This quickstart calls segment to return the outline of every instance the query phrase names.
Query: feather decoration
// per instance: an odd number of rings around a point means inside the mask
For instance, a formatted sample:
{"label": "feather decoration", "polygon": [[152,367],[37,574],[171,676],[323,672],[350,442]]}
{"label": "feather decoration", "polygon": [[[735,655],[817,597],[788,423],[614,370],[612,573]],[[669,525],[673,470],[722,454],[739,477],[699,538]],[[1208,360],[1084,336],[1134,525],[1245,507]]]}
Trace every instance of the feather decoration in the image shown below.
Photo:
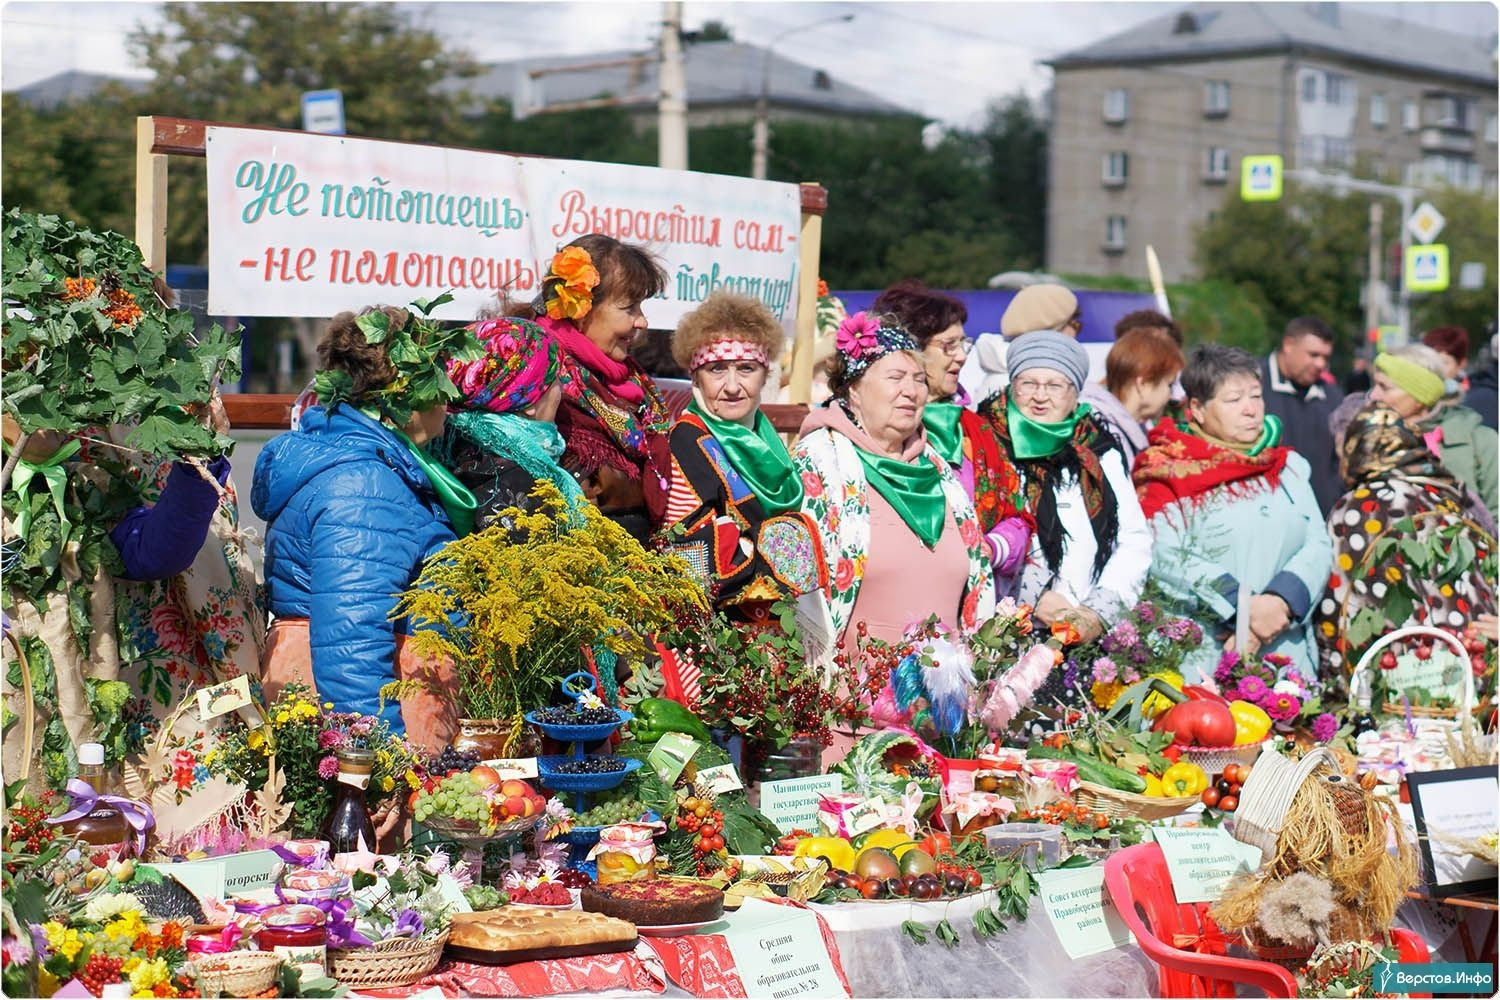
{"label": "feather decoration", "polygon": [[903,657],[891,674],[889,684],[893,692],[896,707],[902,710],[908,709],[915,701],[927,694],[924,684],[923,673],[918,654],[914,652]]}
{"label": "feather decoration", "polygon": [[952,735],[956,733],[966,721],[966,709],[969,693],[975,683],[972,654],[964,647],[943,636],[929,640],[920,650],[921,658],[927,665],[922,671],[922,679],[932,711],[933,720],[939,731]]}
{"label": "feather decoration", "polygon": [[1024,706],[1030,703],[1035,693],[1051,671],[1060,661],[1060,652],[1044,644],[1040,644],[1025,652],[1012,668],[994,682],[980,715],[983,722],[993,731],[1004,731]]}

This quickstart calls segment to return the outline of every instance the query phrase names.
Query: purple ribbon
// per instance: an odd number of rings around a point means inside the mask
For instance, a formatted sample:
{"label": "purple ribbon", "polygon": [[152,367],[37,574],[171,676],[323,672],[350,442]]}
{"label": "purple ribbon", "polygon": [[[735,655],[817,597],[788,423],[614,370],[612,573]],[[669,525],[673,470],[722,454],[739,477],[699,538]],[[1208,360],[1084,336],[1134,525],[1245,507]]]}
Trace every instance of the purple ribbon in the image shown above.
{"label": "purple ribbon", "polygon": [[150,808],[142,803],[119,796],[98,794],[88,782],[76,778],[69,781],[65,789],[71,798],[71,808],[65,814],[46,820],[50,824],[60,824],[76,820],[88,815],[99,804],[111,806],[120,812],[135,832],[136,856],[144,856],[147,832],[155,827],[154,814]]}
{"label": "purple ribbon", "polygon": [[349,898],[339,900],[319,900],[310,902],[306,905],[315,906],[327,915],[328,947],[338,949],[369,946],[374,943],[356,929],[352,911],[354,904]]}

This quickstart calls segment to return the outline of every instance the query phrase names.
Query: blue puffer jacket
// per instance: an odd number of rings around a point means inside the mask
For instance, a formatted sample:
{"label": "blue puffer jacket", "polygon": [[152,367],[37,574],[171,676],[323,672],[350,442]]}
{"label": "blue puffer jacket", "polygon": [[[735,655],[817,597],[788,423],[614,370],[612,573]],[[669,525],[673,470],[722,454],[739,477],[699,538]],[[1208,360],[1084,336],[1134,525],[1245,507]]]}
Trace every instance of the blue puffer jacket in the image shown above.
{"label": "blue puffer jacket", "polygon": [[[254,511],[267,522],[264,565],[269,609],[275,616],[308,618],[313,675],[320,696],[343,712],[376,713],[380,687],[395,678],[395,624],[387,619],[397,594],[407,588],[420,571],[425,558],[456,537],[426,475],[402,440],[381,424],[346,404],[330,415],[321,407],[312,407],[302,416],[299,430],[278,436],[266,445],[257,459],[251,498]],[[382,717],[398,731],[403,731],[398,702],[388,700]]]}

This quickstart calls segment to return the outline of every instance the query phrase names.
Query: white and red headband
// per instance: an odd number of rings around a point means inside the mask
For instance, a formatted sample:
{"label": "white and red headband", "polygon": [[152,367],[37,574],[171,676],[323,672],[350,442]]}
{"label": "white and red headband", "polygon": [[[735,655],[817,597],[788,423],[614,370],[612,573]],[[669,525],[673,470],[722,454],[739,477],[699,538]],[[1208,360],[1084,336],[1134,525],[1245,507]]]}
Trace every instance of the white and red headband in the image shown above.
{"label": "white and red headband", "polygon": [[693,353],[690,359],[689,371],[694,371],[707,364],[717,362],[744,361],[753,361],[764,366],[768,365],[768,355],[766,349],[758,343],[737,339],[720,339],[705,345]]}

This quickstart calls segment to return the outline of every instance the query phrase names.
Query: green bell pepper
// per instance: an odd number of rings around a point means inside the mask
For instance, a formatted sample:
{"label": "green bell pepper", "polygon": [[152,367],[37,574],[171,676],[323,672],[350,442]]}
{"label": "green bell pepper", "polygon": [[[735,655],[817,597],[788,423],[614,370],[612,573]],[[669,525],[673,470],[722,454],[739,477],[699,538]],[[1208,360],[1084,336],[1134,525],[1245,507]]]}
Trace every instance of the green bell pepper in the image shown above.
{"label": "green bell pepper", "polygon": [[667,732],[680,732],[690,736],[706,745],[712,743],[712,734],[702,721],[684,706],[671,700],[658,698],[646,698],[633,707],[634,719],[627,725],[636,740],[642,743],[651,743],[657,741]]}

